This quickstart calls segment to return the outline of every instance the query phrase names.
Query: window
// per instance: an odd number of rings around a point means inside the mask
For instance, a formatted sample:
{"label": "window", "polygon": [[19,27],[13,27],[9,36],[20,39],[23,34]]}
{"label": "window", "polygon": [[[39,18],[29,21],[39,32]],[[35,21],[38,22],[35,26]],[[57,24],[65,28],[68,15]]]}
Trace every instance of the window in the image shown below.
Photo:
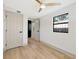
{"label": "window", "polygon": [[69,18],[68,13],[67,13],[53,17],[53,32],[57,32],[68,33],[68,28]]}

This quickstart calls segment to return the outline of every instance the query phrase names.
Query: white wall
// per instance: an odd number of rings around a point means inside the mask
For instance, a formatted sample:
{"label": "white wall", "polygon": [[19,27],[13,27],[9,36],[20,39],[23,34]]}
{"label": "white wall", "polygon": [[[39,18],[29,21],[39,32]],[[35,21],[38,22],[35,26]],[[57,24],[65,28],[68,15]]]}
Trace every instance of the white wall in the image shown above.
{"label": "white wall", "polygon": [[[76,50],[75,52],[76,48],[76,32],[75,34],[76,28],[75,30],[76,26],[75,23],[76,25],[75,21],[76,23],[76,16],[75,11],[76,7],[75,9],[75,3],[73,3],[73,4],[65,7],[56,11],[55,12],[44,16],[40,18],[40,40],[49,44],[51,44],[51,45],[64,50],[73,54],[76,54]],[[53,17],[58,15],[66,13],[67,12],[68,12],[70,17],[69,20],[69,33],[61,33],[53,32]]]}

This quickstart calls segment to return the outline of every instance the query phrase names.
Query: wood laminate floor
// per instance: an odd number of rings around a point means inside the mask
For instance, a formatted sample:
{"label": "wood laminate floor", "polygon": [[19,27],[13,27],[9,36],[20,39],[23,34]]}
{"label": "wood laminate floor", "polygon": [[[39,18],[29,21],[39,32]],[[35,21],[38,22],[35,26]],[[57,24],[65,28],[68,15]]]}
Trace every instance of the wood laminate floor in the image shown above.
{"label": "wood laminate floor", "polygon": [[59,52],[54,49],[50,48],[45,45],[44,44],[32,39],[29,39],[29,43],[28,46],[20,47],[8,50],[4,52],[3,58],[6,59],[75,59],[73,58],[72,58],[64,54]]}

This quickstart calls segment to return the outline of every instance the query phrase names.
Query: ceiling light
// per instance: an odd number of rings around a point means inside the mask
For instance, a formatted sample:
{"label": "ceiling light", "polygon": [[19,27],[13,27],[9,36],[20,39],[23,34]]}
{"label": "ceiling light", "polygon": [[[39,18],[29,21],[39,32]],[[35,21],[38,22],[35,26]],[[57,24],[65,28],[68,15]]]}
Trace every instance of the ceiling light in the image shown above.
{"label": "ceiling light", "polygon": [[43,4],[42,3],[41,8],[45,8],[47,7]]}

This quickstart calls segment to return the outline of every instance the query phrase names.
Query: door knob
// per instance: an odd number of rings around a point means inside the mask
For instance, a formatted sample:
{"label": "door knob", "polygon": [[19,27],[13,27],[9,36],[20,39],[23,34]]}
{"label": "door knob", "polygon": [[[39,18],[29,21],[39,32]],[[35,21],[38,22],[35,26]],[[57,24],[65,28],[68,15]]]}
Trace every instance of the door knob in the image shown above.
{"label": "door knob", "polygon": [[19,31],[19,33],[22,33],[24,31]]}

